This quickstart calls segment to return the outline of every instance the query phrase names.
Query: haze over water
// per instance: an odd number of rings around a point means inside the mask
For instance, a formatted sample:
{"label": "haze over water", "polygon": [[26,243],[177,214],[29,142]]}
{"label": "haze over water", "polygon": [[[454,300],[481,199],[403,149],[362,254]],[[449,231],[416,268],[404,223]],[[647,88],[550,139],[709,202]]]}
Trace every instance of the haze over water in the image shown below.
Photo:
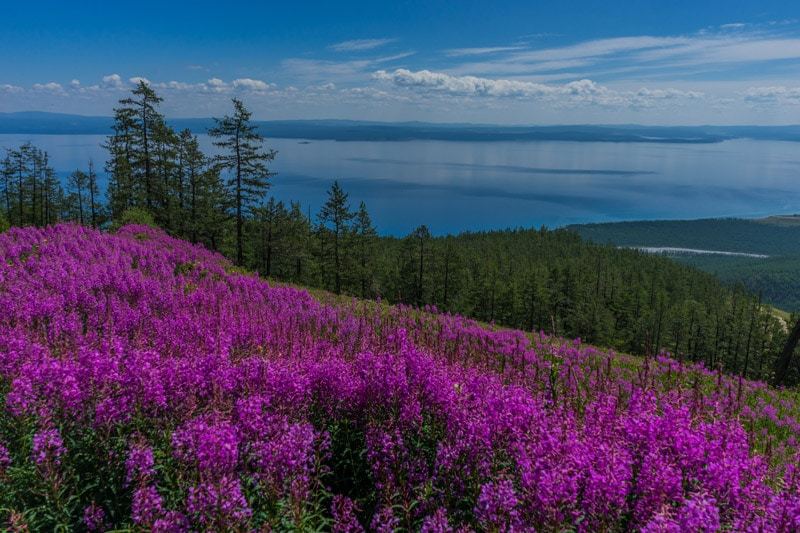
{"label": "haze over water", "polygon": [[[721,217],[753,217],[800,211],[800,145],[791,142],[736,140],[713,144],[672,144],[545,141],[541,142],[459,142],[437,141],[371,142],[299,141],[295,139],[269,139],[267,145],[279,151],[271,170],[276,171],[271,191],[279,200],[298,200],[315,213],[332,181],[337,178],[349,194],[353,208],[364,199],[381,234],[403,235],[423,222],[435,233],[547,225],[553,227],[574,223],[645,219],[671,219]],[[0,148],[11,148],[29,140],[49,153],[51,163],[62,178],[76,168],[84,168],[91,156],[101,170],[107,153],[100,147],[106,137],[97,135],[0,135]],[[207,136],[200,136],[203,149],[213,154],[213,146]]]}

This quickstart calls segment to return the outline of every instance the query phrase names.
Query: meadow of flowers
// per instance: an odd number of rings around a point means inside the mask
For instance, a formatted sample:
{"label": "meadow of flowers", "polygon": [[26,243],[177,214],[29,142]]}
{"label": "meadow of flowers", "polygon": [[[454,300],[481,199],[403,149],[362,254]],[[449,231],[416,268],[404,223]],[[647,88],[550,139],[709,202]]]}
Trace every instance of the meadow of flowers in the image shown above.
{"label": "meadow of flowers", "polygon": [[203,530],[464,531],[800,531],[800,430],[797,395],[664,358],[635,360],[569,341],[482,326],[468,320],[435,312],[356,301],[321,302],[302,290],[276,286],[236,270],[222,257],[146,227],[126,226],[113,236],[70,224],[43,229],[12,229],[0,235],[0,525],[13,530],[116,530],[191,531]]}

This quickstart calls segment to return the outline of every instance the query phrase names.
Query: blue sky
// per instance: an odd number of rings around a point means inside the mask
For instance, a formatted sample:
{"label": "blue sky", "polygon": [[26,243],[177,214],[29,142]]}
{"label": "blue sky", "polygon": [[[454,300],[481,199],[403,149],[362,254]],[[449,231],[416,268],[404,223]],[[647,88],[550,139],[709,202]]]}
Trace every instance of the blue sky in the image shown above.
{"label": "blue sky", "polygon": [[232,96],[242,97],[260,119],[334,118],[542,124],[565,123],[730,124],[800,123],[800,3],[792,1],[635,1],[605,0],[476,2],[472,1],[324,2],[162,2],[6,2],[0,17],[0,111],[41,110],[106,115],[138,78],[146,78],[165,98],[163,110],[171,116],[210,116],[226,111]]}

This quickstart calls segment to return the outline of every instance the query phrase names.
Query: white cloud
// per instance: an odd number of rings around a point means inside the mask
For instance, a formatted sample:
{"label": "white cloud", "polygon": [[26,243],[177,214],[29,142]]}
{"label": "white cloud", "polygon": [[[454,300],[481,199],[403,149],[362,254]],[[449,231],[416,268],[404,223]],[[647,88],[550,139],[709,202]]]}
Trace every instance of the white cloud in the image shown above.
{"label": "white cloud", "polygon": [[338,52],[346,52],[370,50],[381,47],[396,41],[396,39],[390,38],[382,38],[378,39],[362,39],[348,40],[330,45],[329,48]]}
{"label": "white cloud", "polygon": [[633,55],[631,59],[636,63],[647,62],[655,62],[661,68],[695,65],[734,64],[762,63],[772,61],[791,59],[800,59],[800,39],[788,38],[769,38],[740,35],[731,36],[716,36],[692,39],[675,46],[645,50]]}
{"label": "white cloud", "polygon": [[644,98],[658,100],[666,100],[682,98],[693,99],[698,99],[703,98],[706,96],[703,92],[697,91],[686,91],[672,88],[662,89],[656,89],[640,88],[635,94]]}
{"label": "white cloud", "polygon": [[742,93],[744,100],[753,104],[789,104],[793,105],[800,104],[800,87],[774,86],[765,86],[763,87],[753,87],[748,89]]}
{"label": "white cloud", "polygon": [[80,80],[76,79],[72,79],[69,84],[71,88],[76,89],[80,88],[81,86]]}
{"label": "white cloud", "polygon": [[375,79],[389,83],[393,86],[408,90],[468,97],[508,98],[527,99],[543,99],[559,104],[592,104],[610,106],[644,107],[654,105],[660,101],[684,99],[697,99],[705,97],[701,92],[672,89],[653,89],[643,88],[636,91],[622,91],[614,90],[588,79],[583,79],[563,84],[546,84],[524,81],[504,79],[493,79],[470,76],[453,76],[445,73],[423,70],[414,72],[406,69],[397,69],[391,72],[380,70],[374,73]]}
{"label": "white cloud", "polygon": [[192,89],[196,87],[196,85],[184,82],[170,81],[170,82],[158,84],[157,87],[161,88],[177,90],[188,90]]}
{"label": "white cloud", "polygon": [[124,84],[123,83],[120,74],[111,74],[109,75],[103,76],[102,81],[103,86],[107,87],[116,88],[122,88]]}
{"label": "white cloud", "polygon": [[381,70],[374,73],[375,79],[390,82],[397,87],[429,89],[454,94],[470,96],[539,96],[551,90],[548,86],[536,83],[508,80],[495,80],[470,76],[453,76],[443,73],[422,70],[414,72],[406,69],[397,69],[392,72]]}
{"label": "white cloud", "polygon": [[23,92],[23,88],[15,85],[7,84],[0,84],[0,92],[7,93],[19,93]]}
{"label": "white cloud", "polygon": [[32,86],[35,90],[55,92],[59,92],[63,91],[63,87],[59,83],[53,82],[49,82],[43,84],[37,83]]}
{"label": "white cloud", "polygon": [[457,48],[445,50],[446,55],[454,57],[467,56],[485,55],[521,50],[525,48],[522,46],[498,46],[494,47]]}
{"label": "white cloud", "polygon": [[551,76],[567,69],[579,77],[591,78],[606,77],[633,79],[658,75],[678,80],[687,75],[686,68],[709,69],[702,74],[731,80],[739,72],[752,74],[752,69],[780,68],[780,61],[800,60],[800,39],[782,26],[767,24],[748,24],[736,22],[719,27],[706,29],[692,34],[665,36],[639,35],[590,40],[563,46],[547,47],[516,44],[505,46],[443,50],[445,54],[454,58],[463,57],[466,61],[450,65],[443,70],[451,74],[499,77],[522,77]]}
{"label": "white cloud", "polygon": [[135,76],[128,79],[129,83],[134,85],[138,85],[139,83],[143,83],[146,85],[151,85],[151,84],[150,80],[144,77],[139,76]]}
{"label": "white cloud", "polygon": [[242,89],[254,91],[259,92],[267,91],[272,85],[261,80],[248,78],[239,78],[232,81],[232,86],[237,89]]}
{"label": "white cloud", "polygon": [[333,78],[337,83],[359,81],[370,77],[373,70],[384,64],[393,62],[411,56],[415,52],[404,52],[392,55],[345,61],[338,61],[298,58],[291,58],[283,61],[282,66],[290,74],[305,81],[319,83],[329,82]]}
{"label": "white cloud", "polygon": [[531,61],[545,61],[595,58],[628,52],[672,47],[690,41],[685,37],[629,36],[631,37],[620,37],[587,41],[563,47],[549,48],[521,52],[512,55],[514,60]]}
{"label": "white cloud", "polygon": [[219,93],[224,92],[228,89],[228,85],[222,80],[218,78],[212,78],[207,80],[206,84],[208,88],[211,92],[215,92]]}

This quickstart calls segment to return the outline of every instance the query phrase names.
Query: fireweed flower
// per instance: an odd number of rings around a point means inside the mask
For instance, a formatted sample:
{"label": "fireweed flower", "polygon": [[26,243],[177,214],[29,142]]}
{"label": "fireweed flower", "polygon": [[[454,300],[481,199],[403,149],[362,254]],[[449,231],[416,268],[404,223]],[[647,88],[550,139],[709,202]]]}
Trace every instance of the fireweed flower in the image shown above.
{"label": "fireweed flower", "polygon": [[[459,531],[470,526],[498,530],[561,530],[800,531],[800,474],[798,470],[799,408],[790,393],[668,358],[635,359],[541,334],[489,329],[463,317],[425,312],[405,306],[371,306],[362,302],[323,304],[301,289],[272,286],[257,277],[235,273],[223,257],[145,226],[126,226],[113,235],[69,224],[46,228],[13,228],[0,234],[0,379],[8,388],[3,416],[33,418],[39,425],[29,457],[46,473],[55,473],[66,452],[58,423],[67,437],[93,435],[92,443],[115,452],[95,458],[124,473],[121,487],[103,486],[110,493],[131,494],[131,519],[138,528],[160,531],[256,528],[297,517],[327,500],[328,471],[353,481],[354,492],[335,497],[320,522],[345,531],[361,531],[353,498],[384,504],[399,496],[415,510],[402,525],[427,531]],[[393,530],[399,522],[390,507],[379,507],[367,520],[371,529]],[[169,511],[157,490],[153,449],[172,451],[158,467],[159,490],[170,497]],[[19,454],[0,447],[0,473]],[[286,502],[293,516],[263,516]],[[97,451],[76,448],[76,458]],[[243,480],[257,489],[244,495]]]}
{"label": "fireweed flower", "polygon": [[54,428],[39,430],[33,437],[32,450],[32,459],[38,466],[57,465],[61,464],[61,458],[66,451],[62,438],[58,430]]}
{"label": "fireweed flower", "polygon": [[215,423],[203,418],[198,418],[190,421],[173,433],[172,442],[175,456],[186,463],[197,467],[199,471],[217,474],[223,474],[233,471],[238,461],[238,450],[239,440],[236,428],[231,424],[224,422]]}
{"label": "fireweed flower", "polygon": [[432,515],[425,518],[422,524],[420,531],[422,533],[451,533],[455,530],[449,525],[446,508],[438,508]]}
{"label": "fireweed flower", "polygon": [[4,444],[0,443],[0,477],[4,475],[6,471],[11,465],[11,457],[10,453],[8,449]]}
{"label": "fireweed flower", "polygon": [[699,533],[714,533],[720,529],[720,520],[718,508],[714,499],[705,495],[700,494],[692,497],[684,502],[677,514],[677,520],[682,531],[695,531]]}
{"label": "fireweed flower", "polygon": [[242,526],[253,514],[243,494],[238,479],[231,477],[224,477],[214,481],[205,481],[189,489],[186,505],[187,512],[201,525],[205,528],[220,530],[231,530]]}
{"label": "fireweed flower", "polygon": [[133,495],[131,510],[131,517],[134,523],[144,527],[148,527],[154,524],[154,522],[164,514],[163,500],[155,487],[147,485],[136,489]]}
{"label": "fireweed flower", "polygon": [[84,508],[83,517],[83,523],[88,531],[102,531],[105,526],[105,519],[106,519],[104,510],[93,502],[92,504]]}
{"label": "fireweed flower", "polygon": [[641,533],[683,533],[679,523],[672,518],[667,511],[662,511],[655,515],[640,529]]}
{"label": "fireweed flower", "polygon": [[153,533],[184,533],[190,531],[190,525],[188,520],[182,513],[175,511],[168,511],[163,517],[159,518],[154,521],[151,529]]}
{"label": "fireweed flower", "polygon": [[370,529],[378,533],[393,533],[399,527],[400,523],[399,519],[394,514],[391,507],[383,507],[376,512],[371,521],[370,525]]}
{"label": "fireweed flower", "polygon": [[356,508],[355,504],[350,498],[340,495],[335,495],[331,505],[331,512],[333,519],[333,524],[332,528],[334,533],[363,533],[364,529],[360,524],[356,516]]}
{"label": "fireweed flower", "polygon": [[153,451],[149,446],[131,445],[125,464],[126,474],[126,484],[132,484],[145,483],[151,480],[155,473]]}
{"label": "fireweed flower", "polygon": [[489,530],[511,531],[519,525],[518,500],[512,483],[508,480],[503,480],[498,482],[485,484],[481,487],[475,511],[476,517],[483,526]]}
{"label": "fireweed flower", "polygon": [[314,469],[318,436],[310,424],[286,424],[282,431],[275,433],[269,438],[252,442],[249,447],[252,466],[256,477],[264,483],[275,494],[281,497],[288,488],[296,499],[304,500],[309,497],[310,484]]}

